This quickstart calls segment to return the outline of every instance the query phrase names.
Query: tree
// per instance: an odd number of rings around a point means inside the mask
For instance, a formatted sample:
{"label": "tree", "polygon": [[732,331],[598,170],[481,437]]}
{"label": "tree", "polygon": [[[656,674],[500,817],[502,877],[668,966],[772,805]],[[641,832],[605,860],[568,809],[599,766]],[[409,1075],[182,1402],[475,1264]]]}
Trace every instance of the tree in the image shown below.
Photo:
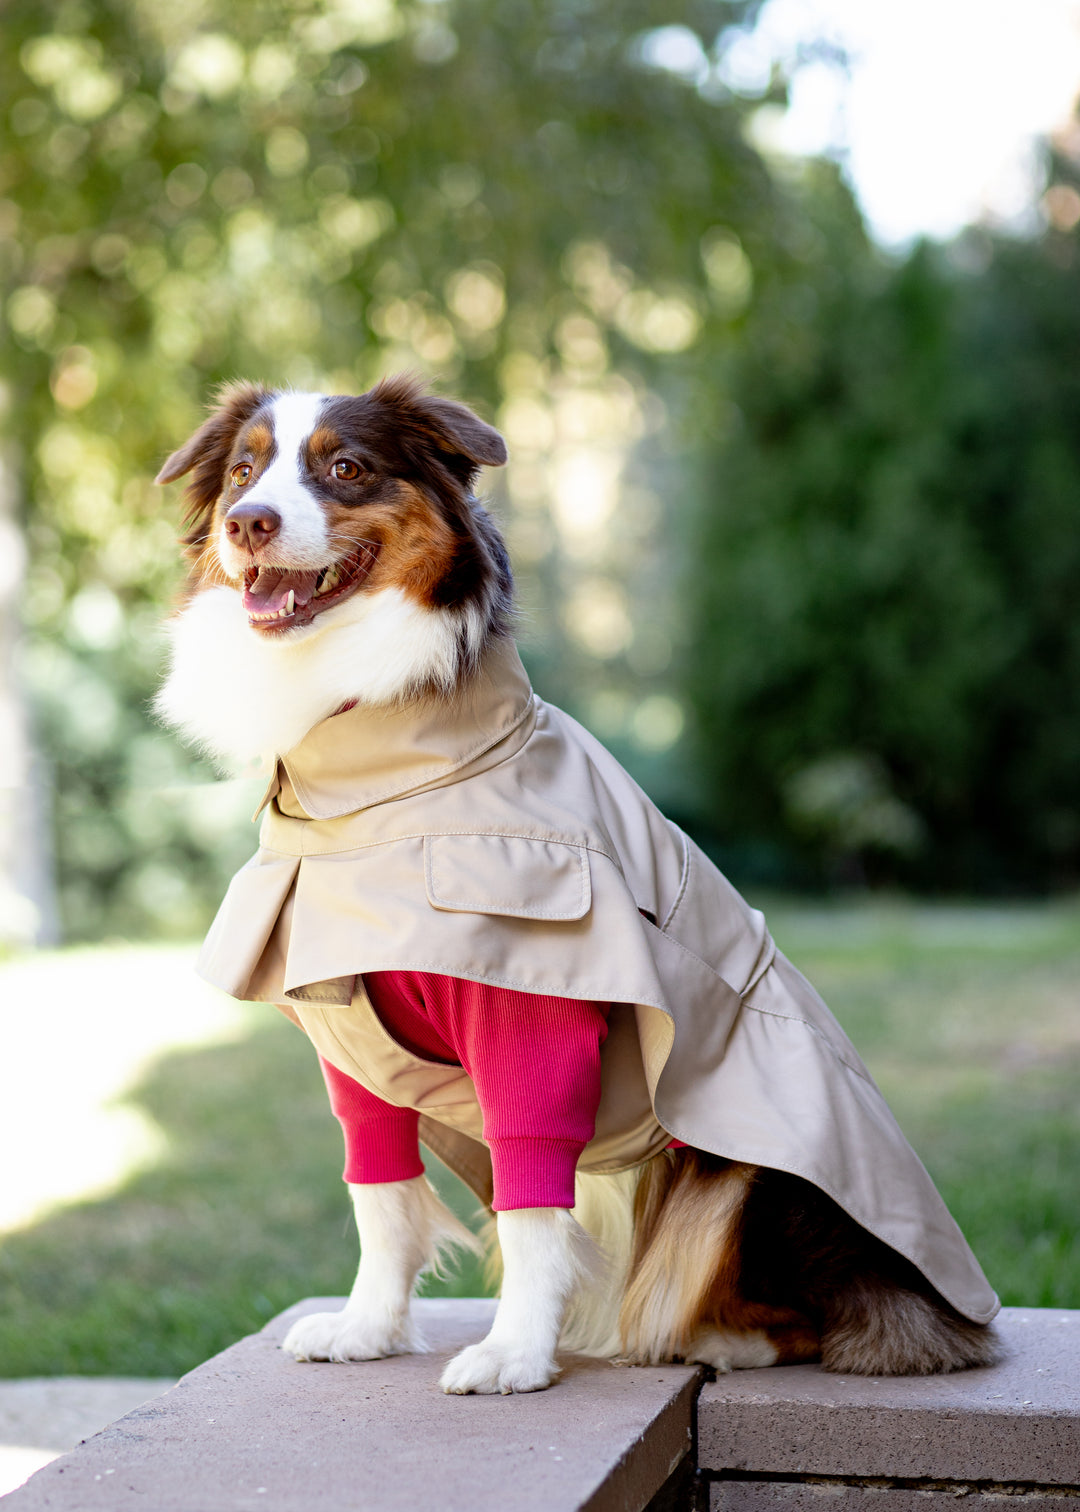
{"label": "tree", "polygon": [[1000,890],[1072,882],[1080,859],[1080,817],[1075,778],[1080,756],[1080,664],[1070,599],[1080,552],[1076,480],[1080,458],[1075,216],[1069,227],[1026,242],[975,232],[951,250],[922,247],[897,265],[871,256],[833,229],[801,323],[777,320],[780,302],[758,304],[735,364],[732,389],[740,423],[703,461],[710,505],[702,510],[696,553],[714,569],[694,578],[696,642],[709,648],[688,670],[702,765],[701,810],[742,865],[777,879],[880,876],[935,887]]}

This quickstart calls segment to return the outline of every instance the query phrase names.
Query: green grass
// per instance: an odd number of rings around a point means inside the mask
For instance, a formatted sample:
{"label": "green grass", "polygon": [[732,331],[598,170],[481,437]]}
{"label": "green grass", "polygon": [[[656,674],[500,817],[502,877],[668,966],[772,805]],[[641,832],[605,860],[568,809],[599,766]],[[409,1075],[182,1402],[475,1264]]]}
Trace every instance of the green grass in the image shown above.
{"label": "green grass", "polygon": [[[340,1141],[310,1048],[293,1028],[268,1010],[243,1042],[168,1055],[131,1097],[167,1135],[168,1157],[106,1199],[70,1207],[0,1242],[0,1376],[64,1373],[166,1375],[186,1370],[304,1295],[345,1292],[355,1269],[355,1241],[340,1177]],[[778,941],[821,989],[864,1056],[1006,1303],[1080,1307],[1080,1113],[1075,1095],[1080,1071],[1080,908],[1064,905],[994,909],[885,904],[809,907],[781,901],[767,910]],[[445,1281],[428,1283],[429,1294],[476,1295],[485,1287],[472,1261]],[[432,1174],[463,1217],[476,1212],[473,1198],[441,1168]]]}
{"label": "green grass", "polygon": [[1075,903],[1002,908],[897,903],[829,908],[780,906],[766,910],[777,941],[815,982],[859,1049],[1006,1305],[1080,1307],[1080,910]]}

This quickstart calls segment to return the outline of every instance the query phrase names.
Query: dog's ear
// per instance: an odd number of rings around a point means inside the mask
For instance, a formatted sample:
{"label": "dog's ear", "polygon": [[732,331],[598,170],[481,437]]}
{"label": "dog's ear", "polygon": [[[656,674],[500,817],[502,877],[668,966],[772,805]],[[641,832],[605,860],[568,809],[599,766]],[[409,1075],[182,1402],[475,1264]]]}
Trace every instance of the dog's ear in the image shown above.
{"label": "dog's ear", "polygon": [[154,482],[165,485],[189,472],[201,462],[223,466],[239,429],[272,394],[261,385],[245,382],[225,384],[217,393],[215,407],[203,425],[163,464]]}
{"label": "dog's ear", "polygon": [[464,405],[456,401],[428,396],[423,403],[440,437],[439,444],[442,449],[457,453],[475,465],[503,466],[509,457],[502,435]]}
{"label": "dog's ear", "polygon": [[194,475],[186,491],[187,507],[183,518],[188,531],[181,539],[191,555],[205,540],[216,502],[222,490],[225,467],[239,430],[273,394],[261,385],[244,382],[225,384],[216,395],[216,406],[202,426],[164,463],[155,480],[158,484],[166,484],[194,470]]}
{"label": "dog's ear", "polygon": [[369,394],[378,406],[391,410],[396,427],[411,434],[417,447],[417,462],[423,457],[440,463],[453,478],[468,488],[481,465],[500,466],[507,462],[507,449],[501,435],[462,403],[427,394],[418,380],[407,374],[382,380]]}

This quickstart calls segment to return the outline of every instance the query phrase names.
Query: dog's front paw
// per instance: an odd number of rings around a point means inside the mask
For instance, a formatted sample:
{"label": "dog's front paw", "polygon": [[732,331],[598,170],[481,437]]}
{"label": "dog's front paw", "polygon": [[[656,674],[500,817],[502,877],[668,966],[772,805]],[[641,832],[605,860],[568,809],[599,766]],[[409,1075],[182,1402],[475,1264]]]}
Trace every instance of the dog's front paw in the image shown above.
{"label": "dog's front paw", "polygon": [[391,1355],[412,1352],[418,1348],[407,1319],[390,1321],[368,1317],[362,1310],[346,1310],[336,1313],[316,1313],[303,1317],[293,1324],[282,1343],[282,1349],[299,1361],[320,1361],[345,1362],[379,1359]]}
{"label": "dog's front paw", "polygon": [[507,1394],[542,1390],[548,1387],[559,1373],[555,1360],[548,1354],[511,1347],[485,1340],[465,1349],[452,1359],[444,1371],[440,1381],[442,1391],[452,1394]]}

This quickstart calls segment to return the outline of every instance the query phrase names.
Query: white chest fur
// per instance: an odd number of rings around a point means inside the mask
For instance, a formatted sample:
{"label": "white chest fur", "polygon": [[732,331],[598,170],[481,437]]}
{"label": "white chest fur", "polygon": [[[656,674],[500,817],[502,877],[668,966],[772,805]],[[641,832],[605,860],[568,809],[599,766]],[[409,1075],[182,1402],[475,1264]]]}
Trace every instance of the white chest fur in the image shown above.
{"label": "white chest fur", "polygon": [[482,617],[474,610],[425,610],[394,587],[355,596],[325,614],[305,632],[270,639],[251,629],[238,590],[217,586],[197,594],[169,626],[171,649],[169,673],[155,703],[157,715],[229,767],[243,767],[257,760],[266,763],[292,749],[312,727],[350,699],[373,704],[392,704],[424,685],[434,683],[449,691],[460,674],[463,657],[476,656],[483,633]]}

